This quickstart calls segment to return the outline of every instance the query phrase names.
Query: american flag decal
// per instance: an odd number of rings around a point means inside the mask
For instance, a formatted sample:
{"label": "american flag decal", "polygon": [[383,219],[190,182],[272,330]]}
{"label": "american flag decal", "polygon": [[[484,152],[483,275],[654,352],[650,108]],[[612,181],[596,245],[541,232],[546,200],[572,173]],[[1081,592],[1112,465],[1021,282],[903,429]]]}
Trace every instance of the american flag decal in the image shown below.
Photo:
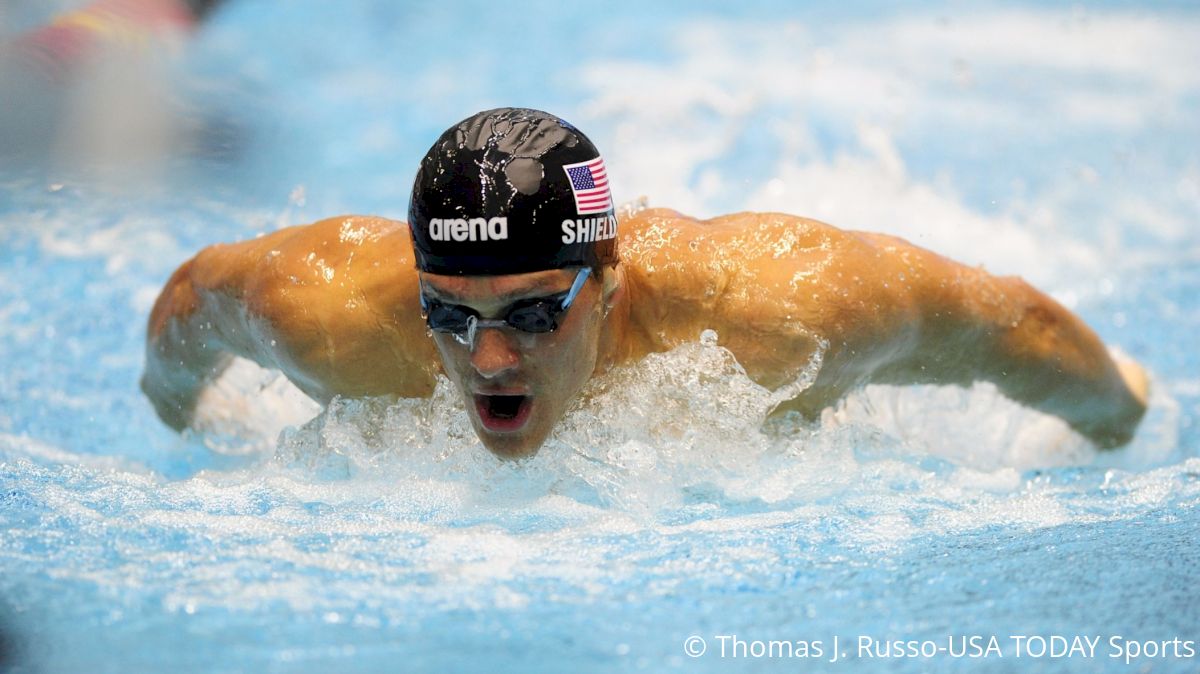
{"label": "american flag decal", "polygon": [[583,215],[607,212],[613,208],[608,179],[604,162],[601,156],[589,161],[568,165],[563,167],[570,181],[578,214]]}

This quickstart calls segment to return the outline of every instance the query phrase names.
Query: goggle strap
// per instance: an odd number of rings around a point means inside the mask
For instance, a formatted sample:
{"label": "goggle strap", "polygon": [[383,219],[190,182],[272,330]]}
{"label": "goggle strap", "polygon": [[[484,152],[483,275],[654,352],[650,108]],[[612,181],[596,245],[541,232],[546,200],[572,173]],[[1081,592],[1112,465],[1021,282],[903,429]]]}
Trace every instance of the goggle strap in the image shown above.
{"label": "goggle strap", "polygon": [[562,310],[565,311],[572,303],[589,276],[591,271],[591,267],[584,267],[576,277],[567,295],[564,299],[562,305]]}

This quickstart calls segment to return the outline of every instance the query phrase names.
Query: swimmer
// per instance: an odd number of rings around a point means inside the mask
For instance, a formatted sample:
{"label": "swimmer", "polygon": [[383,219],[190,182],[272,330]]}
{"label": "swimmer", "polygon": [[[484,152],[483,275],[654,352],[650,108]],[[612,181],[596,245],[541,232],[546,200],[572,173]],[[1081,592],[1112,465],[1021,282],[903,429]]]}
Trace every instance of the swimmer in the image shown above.
{"label": "swimmer", "polygon": [[584,133],[553,115],[532,110],[505,108],[479,113],[446,130],[424,157],[414,184],[407,224],[378,217],[346,216],[280,230],[257,239],[208,247],[180,267],[168,281],[150,315],[143,388],[163,420],[177,430],[189,426],[201,391],[238,355],[282,372],[304,393],[324,404],[336,396],[428,397],[441,373],[456,384],[478,437],[497,456],[512,458],[534,454],[588,381],[613,367],[696,339],[710,328],[756,382],[774,390],[794,382],[815,355],[823,360],[814,382],[774,412],[795,410],[810,418],[865,383],[962,385],[988,380],[1016,401],[1058,416],[1097,445],[1108,449],[1128,442],[1146,408],[1147,379],[1133,361],[1115,362],[1095,333],[1070,312],[1017,277],[995,277],[886,235],[842,230],[814,220],[776,213],[739,213],[701,221],[666,209],[649,209],[616,219],[603,158]]}

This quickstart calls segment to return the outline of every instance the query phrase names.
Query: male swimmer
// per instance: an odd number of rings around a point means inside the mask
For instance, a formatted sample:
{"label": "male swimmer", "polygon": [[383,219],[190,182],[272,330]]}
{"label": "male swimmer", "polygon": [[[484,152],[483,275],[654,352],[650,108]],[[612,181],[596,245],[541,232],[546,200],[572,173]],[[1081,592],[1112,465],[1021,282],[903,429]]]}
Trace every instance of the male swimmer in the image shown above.
{"label": "male swimmer", "polygon": [[190,425],[201,390],[237,355],[281,371],[306,394],[323,403],[337,396],[429,396],[440,373],[450,378],[463,396],[472,425],[485,446],[499,456],[513,458],[535,453],[588,380],[613,367],[697,338],[711,328],[753,380],[775,389],[795,381],[819,349],[824,360],[814,383],[780,408],[813,416],[867,382],[958,384],[989,380],[1016,401],[1059,416],[1101,448],[1126,444],[1146,409],[1147,380],[1139,365],[1114,361],[1097,335],[1071,313],[1017,277],[997,277],[969,268],[890,236],[841,230],[813,220],[776,213],[740,213],[701,221],[664,209],[644,210],[617,222],[602,156],[584,134],[560,118],[535,110],[504,108],[478,113],[445,131],[422,160],[413,189],[408,224],[376,217],[346,216],[281,230],[258,239],[208,247],[173,273],[150,316],[143,388],[163,420],[178,430]]}

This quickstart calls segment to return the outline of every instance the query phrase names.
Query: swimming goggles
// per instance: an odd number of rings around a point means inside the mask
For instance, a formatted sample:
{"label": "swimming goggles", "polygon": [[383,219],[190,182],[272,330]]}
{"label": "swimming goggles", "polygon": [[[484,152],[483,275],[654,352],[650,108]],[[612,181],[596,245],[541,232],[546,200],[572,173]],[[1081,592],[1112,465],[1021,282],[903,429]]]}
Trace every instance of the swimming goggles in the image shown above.
{"label": "swimming goggles", "polygon": [[422,293],[420,299],[423,314],[429,327],[436,332],[455,334],[459,341],[473,347],[476,330],[480,328],[494,328],[509,327],[528,333],[545,333],[554,331],[559,327],[558,318],[568,310],[590,274],[591,268],[581,268],[568,291],[556,295],[518,300],[509,306],[501,319],[483,319],[475,310],[465,306],[445,303]]}

